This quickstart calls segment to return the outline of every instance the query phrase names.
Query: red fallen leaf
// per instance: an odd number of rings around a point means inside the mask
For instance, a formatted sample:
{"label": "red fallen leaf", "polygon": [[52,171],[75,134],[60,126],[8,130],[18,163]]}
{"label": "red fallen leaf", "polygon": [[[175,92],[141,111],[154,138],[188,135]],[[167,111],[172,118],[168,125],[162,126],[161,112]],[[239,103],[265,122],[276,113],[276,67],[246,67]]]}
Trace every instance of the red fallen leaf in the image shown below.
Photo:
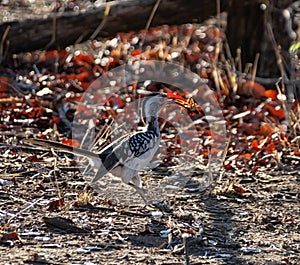
{"label": "red fallen leaf", "polygon": [[54,212],[52,211],[57,211],[58,209],[64,205],[64,200],[63,198],[61,199],[55,200],[50,202],[47,206],[48,206],[47,211]]}
{"label": "red fallen leaf", "polygon": [[58,51],[56,50],[48,50],[50,51],[46,51],[40,56],[39,60],[41,61],[45,61],[43,62],[48,61],[55,60],[58,56]]}
{"label": "red fallen leaf", "polygon": [[121,40],[121,42],[126,43],[134,36],[134,32],[130,31],[132,32],[122,32],[118,33],[119,36]]}
{"label": "red fallen leaf", "polygon": [[265,97],[270,98],[273,100],[276,100],[277,98],[277,92],[274,90],[266,90],[265,93]]}
{"label": "red fallen leaf", "polygon": [[6,92],[9,90],[9,86],[5,83],[10,83],[10,79],[7,77],[3,77],[5,76],[1,77],[0,78],[0,92]]}
{"label": "red fallen leaf", "polygon": [[86,118],[90,117],[94,115],[91,109],[90,109],[86,106],[81,104],[77,106],[77,115],[84,115],[85,119]]}
{"label": "red fallen leaf", "polygon": [[260,97],[264,96],[265,92],[265,88],[261,85],[257,83],[254,82],[250,85],[252,85],[252,95],[256,98],[262,98]]}
{"label": "red fallen leaf", "polygon": [[198,62],[198,61],[202,56],[203,55],[199,53],[195,53],[188,51],[184,53],[185,60],[190,64],[194,64]]}
{"label": "red fallen leaf", "polygon": [[223,149],[220,149],[212,147],[210,151],[211,156],[213,154],[218,154],[224,151]]}
{"label": "red fallen leaf", "polygon": [[231,170],[233,168],[231,162],[229,161],[225,161],[223,167],[227,170]]}
{"label": "red fallen leaf", "polygon": [[46,135],[42,134],[40,135],[38,135],[37,138],[40,139],[46,139]]}
{"label": "red fallen leaf", "polygon": [[217,39],[217,38],[222,40],[223,38],[224,40],[225,34],[218,28],[210,28],[212,29],[208,29],[204,32],[209,36],[209,38],[213,39]]}
{"label": "red fallen leaf", "polygon": [[285,258],[283,259],[282,260],[283,263],[288,265],[289,263],[290,265],[289,260],[290,259]]}
{"label": "red fallen leaf", "polygon": [[259,144],[257,140],[255,139],[251,142],[250,147],[256,152],[257,152],[261,150],[261,147],[260,149]]}
{"label": "red fallen leaf", "polygon": [[238,89],[241,94],[244,94],[249,96],[253,96],[254,98],[258,98],[258,99],[264,96],[265,96],[265,88],[261,85],[260,84],[250,80],[244,80],[242,84],[239,84],[239,85]]}
{"label": "red fallen leaf", "polygon": [[258,133],[260,129],[260,127],[259,123],[243,123],[241,127],[243,132],[244,132],[249,135],[254,135]]}
{"label": "red fallen leaf", "polygon": [[251,174],[253,174],[253,175],[257,172],[260,167],[261,166],[256,166],[251,170]]}
{"label": "red fallen leaf", "polygon": [[274,107],[269,104],[268,103],[265,107],[265,109],[271,113],[271,115],[272,115],[279,118],[279,119],[283,119],[285,118],[285,114],[283,109],[279,106]]}
{"label": "red fallen leaf", "polygon": [[36,155],[30,155],[32,156],[28,156],[25,160],[25,161],[34,162],[39,162],[40,161],[37,157]]}
{"label": "red fallen leaf", "polygon": [[44,107],[35,107],[33,108],[34,107],[30,108],[23,112],[22,114],[25,115],[30,118],[34,118],[41,117],[45,112],[46,111]]}
{"label": "red fallen leaf", "polygon": [[159,56],[158,55],[159,51],[157,50],[152,49],[148,51],[147,52],[146,54],[148,55],[146,59],[147,60],[154,59],[158,59]]}
{"label": "red fallen leaf", "polygon": [[293,155],[298,156],[300,156],[300,151],[295,151],[294,150]]}
{"label": "red fallen leaf", "polygon": [[67,75],[67,80],[74,80],[76,77],[77,76],[73,73]]}
{"label": "red fallen leaf", "polygon": [[284,220],[282,221],[287,222],[295,222],[295,219],[292,217],[288,217],[290,218],[284,218]]}
{"label": "red fallen leaf", "polygon": [[[83,96],[83,95],[79,93],[74,93],[76,94],[71,95],[70,99],[73,101],[78,101],[78,102],[82,100]],[[90,83],[88,83],[89,85],[90,87]],[[82,88],[86,89],[83,87],[82,87]]]}
{"label": "red fallen leaf", "polygon": [[260,158],[257,162],[257,164],[264,166],[266,166],[270,163],[268,161],[261,159]]}
{"label": "red fallen leaf", "polygon": [[251,159],[253,154],[247,153],[245,154],[240,154],[239,157],[241,158],[245,158],[250,160]]}
{"label": "red fallen leaf", "polygon": [[207,150],[202,150],[202,148],[199,152],[199,154],[205,156],[203,157],[208,157],[209,153]]}
{"label": "red fallen leaf", "polygon": [[119,58],[120,56],[120,50],[118,49],[113,49],[110,54],[113,58]]}
{"label": "red fallen leaf", "polygon": [[274,133],[276,128],[274,128],[276,127],[268,123],[263,123],[265,122],[261,123],[260,128],[260,133],[265,136],[268,136]]}
{"label": "red fallen leaf", "polygon": [[295,219],[292,217],[286,217],[280,218],[274,217],[270,217],[271,220],[269,221],[272,223],[278,223],[291,222],[295,222]]}
{"label": "red fallen leaf", "polygon": [[242,194],[246,193],[247,191],[243,188],[234,184],[233,183],[232,187],[235,192]]}
{"label": "red fallen leaf", "polygon": [[113,204],[113,200],[111,199],[107,199],[106,202],[109,206],[112,206]]}
{"label": "red fallen leaf", "polygon": [[53,123],[58,124],[60,123],[60,118],[57,116],[53,116],[52,121]]}
{"label": "red fallen leaf", "polygon": [[276,147],[274,143],[271,143],[267,145],[264,149],[270,153],[273,153],[276,149]]}
{"label": "red fallen leaf", "polygon": [[73,139],[66,139],[68,140],[64,140],[63,139],[62,144],[68,145],[74,147],[80,147],[80,144],[77,140]]}
{"label": "red fallen leaf", "polygon": [[[204,130],[202,134],[204,136],[212,136],[213,132],[212,133],[211,129],[206,129],[208,130]],[[210,139],[211,139],[211,138],[210,137]]]}
{"label": "red fallen leaf", "polygon": [[6,124],[1,124],[1,129],[4,130],[8,130],[9,128],[10,127]]}
{"label": "red fallen leaf", "polygon": [[58,55],[60,59],[61,59],[65,58],[68,54],[66,50],[62,50],[58,52]]}
{"label": "red fallen leaf", "polygon": [[173,34],[178,33],[178,29],[179,30],[177,25],[173,25],[169,26],[168,24],[168,31],[171,35],[172,32]]}
{"label": "red fallen leaf", "polygon": [[76,79],[81,82],[86,81],[88,80],[89,74],[87,71],[83,71],[85,72],[81,72],[81,73],[76,75]]}
{"label": "red fallen leaf", "polygon": [[212,75],[212,71],[211,69],[207,69],[203,67],[200,69],[200,70],[199,74],[201,78],[208,79],[210,79]]}
{"label": "red fallen leaf", "polygon": [[131,54],[132,56],[136,56],[142,54],[142,51],[138,49],[135,49]]}
{"label": "red fallen leaf", "polygon": [[89,82],[80,82],[80,87],[85,90],[86,90],[90,87],[91,83]]}
{"label": "red fallen leaf", "polygon": [[118,98],[120,97],[115,97],[113,96],[109,98],[109,104],[111,108],[122,108],[126,105],[125,104],[122,99]]}
{"label": "red fallen leaf", "polygon": [[192,234],[195,234],[195,231],[192,229],[188,229],[181,231],[184,233]]}
{"label": "red fallen leaf", "polygon": [[112,61],[111,59],[107,65],[106,64],[107,68],[109,68],[110,69],[115,67],[119,65],[119,60],[117,59],[113,59]]}
{"label": "red fallen leaf", "polygon": [[137,87],[137,82],[133,82],[131,85],[131,87],[132,91],[136,91]]}
{"label": "red fallen leaf", "polygon": [[80,65],[87,63],[93,64],[92,63],[94,62],[94,58],[93,60],[92,56],[85,54],[80,53],[80,54],[74,57],[75,62]]}
{"label": "red fallen leaf", "polygon": [[1,238],[0,241],[18,240],[20,239],[18,233],[14,232],[10,232],[12,233],[4,233]]}

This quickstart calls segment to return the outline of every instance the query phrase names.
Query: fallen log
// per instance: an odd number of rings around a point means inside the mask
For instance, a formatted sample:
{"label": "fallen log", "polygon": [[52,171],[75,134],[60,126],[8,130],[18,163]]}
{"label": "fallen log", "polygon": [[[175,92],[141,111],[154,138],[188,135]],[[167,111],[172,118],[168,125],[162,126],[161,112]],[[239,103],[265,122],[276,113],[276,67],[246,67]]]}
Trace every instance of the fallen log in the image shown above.
{"label": "fallen log", "polygon": [[[23,20],[4,23],[0,25],[0,34],[1,38],[0,49],[0,58],[4,52],[13,53],[31,51],[39,49],[62,48],[75,43],[87,40],[94,34],[97,28],[100,30],[96,37],[105,37],[112,36],[118,32],[125,32],[144,29],[157,0],[124,0],[105,3],[95,9],[89,10],[83,13],[67,12],[51,14],[44,18]],[[151,26],[156,26],[166,24],[181,24],[191,22],[200,22],[216,14],[217,10],[216,1],[206,0],[192,0],[188,1],[180,0],[161,0],[151,22]],[[230,0],[221,1],[220,12],[228,8]]]}

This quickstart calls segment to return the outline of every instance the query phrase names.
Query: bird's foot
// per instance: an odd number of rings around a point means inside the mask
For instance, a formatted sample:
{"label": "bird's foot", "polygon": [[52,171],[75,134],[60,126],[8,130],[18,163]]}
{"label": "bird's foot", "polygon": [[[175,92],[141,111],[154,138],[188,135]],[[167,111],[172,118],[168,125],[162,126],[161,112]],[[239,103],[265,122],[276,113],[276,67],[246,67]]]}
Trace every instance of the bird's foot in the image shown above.
{"label": "bird's foot", "polygon": [[145,204],[145,207],[150,206],[154,207],[162,211],[169,213],[173,211],[168,204],[163,201],[151,200],[153,201],[148,201],[146,197],[146,190],[131,183],[127,183],[132,187],[133,187],[143,200]]}
{"label": "bird's foot", "polygon": [[149,202],[148,201],[148,205],[150,205],[162,211],[169,213],[170,213],[174,210],[166,203],[167,202],[154,200]]}

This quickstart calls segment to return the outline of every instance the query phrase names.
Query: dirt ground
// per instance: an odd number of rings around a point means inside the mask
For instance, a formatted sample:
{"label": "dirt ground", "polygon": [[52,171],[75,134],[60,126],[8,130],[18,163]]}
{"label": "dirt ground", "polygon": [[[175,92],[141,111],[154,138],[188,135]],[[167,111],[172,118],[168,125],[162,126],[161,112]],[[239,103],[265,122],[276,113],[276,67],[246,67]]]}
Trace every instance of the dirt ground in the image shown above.
{"label": "dirt ground", "polygon": [[[0,242],[1,264],[275,264],[300,264],[299,201],[300,185],[299,172],[285,172],[275,168],[260,173],[252,178],[227,172],[211,193],[207,192],[189,192],[186,188],[171,198],[168,203],[173,212],[161,212],[156,209],[139,204],[127,206],[117,205],[113,201],[101,199],[100,195],[90,190],[84,191],[85,183],[80,173],[72,167],[66,167],[64,159],[57,164],[59,169],[54,176],[52,162],[37,163],[29,161],[34,152],[39,160],[49,155],[49,151],[34,151],[18,146],[13,148],[1,145],[2,153],[7,154],[1,158],[1,172],[0,195],[1,199],[0,214],[2,226],[7,229]],[[233,188],[237,180],[246,192],[242,193]],[[52,202],[60,196],[65,199],[62,206]],[[149,172],[142,179],[152,178],[155,172]],[[183,247],[185,235],[188,237],[185,250]],[[8,231],[17,231],[17,236]]]}

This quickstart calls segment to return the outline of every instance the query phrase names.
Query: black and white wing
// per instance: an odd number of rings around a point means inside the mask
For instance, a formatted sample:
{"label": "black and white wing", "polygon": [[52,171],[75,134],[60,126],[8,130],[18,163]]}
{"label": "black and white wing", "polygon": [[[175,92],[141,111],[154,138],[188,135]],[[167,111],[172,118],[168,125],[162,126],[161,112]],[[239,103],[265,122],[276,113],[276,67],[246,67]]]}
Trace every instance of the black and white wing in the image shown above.
{"label": "black and white wing", "polygon": [[[127,135],[119,139],[112,143],[112,145],[107,148],[112,148],[102,161],[102,164],[98,170],[97,173],[92,182],[96,182],[107,173],[113,169],[118,166],[125,166],[129,164],[133,159],[138,158],[147,152],[151,149],[156,145],[158,145],[158,136],[154,132],[150,132],[138,132],[131,134]],[[150,160],[152,156],[145,160],[147,161]],[[140,168],[139,166],[137,172]]]}

